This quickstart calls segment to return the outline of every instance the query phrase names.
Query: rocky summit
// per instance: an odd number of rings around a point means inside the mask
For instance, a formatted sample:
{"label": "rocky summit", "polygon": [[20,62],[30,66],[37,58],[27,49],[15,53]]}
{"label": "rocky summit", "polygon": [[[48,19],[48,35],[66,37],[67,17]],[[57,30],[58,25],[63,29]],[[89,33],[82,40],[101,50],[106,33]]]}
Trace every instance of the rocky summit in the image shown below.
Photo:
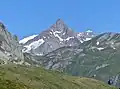
{"label": "rocky summit", "polygon": [[76,46],[85,41],[89,40],[94,36],[93,32],[89,30],[85,32],[79,33],[76,32],[70,28],[60,19],[58,19],[55,24],[54,23],[51,27],[44,31],[39,34],[40,35],[35,35],[27,37],[21,40],[20,39],[20,43],[24,46],[23,52],[26,53],[30,53],[34,55],[38,55],[41,56],[49,53],[50,52],[51,52],[59,48],[69,46]]}

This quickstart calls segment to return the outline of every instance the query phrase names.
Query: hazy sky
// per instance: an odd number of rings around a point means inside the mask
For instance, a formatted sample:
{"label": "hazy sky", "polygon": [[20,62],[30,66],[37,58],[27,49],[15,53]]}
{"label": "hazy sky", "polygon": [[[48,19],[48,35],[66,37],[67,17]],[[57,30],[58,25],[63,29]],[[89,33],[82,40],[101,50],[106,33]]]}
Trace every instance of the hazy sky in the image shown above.
{"label": "hazy sky", "polygon": [[24,36],[28,36],[34,34],[40,33],[42,31],[46,29],[50,26],[55,23],[57,19],[61,18],[67,25],[76,31],[82,32],[80,31],[85,31],[85,29],[90,28],[94,30],[92,31],[99,32],[108,32],[106,31],[113,32],[120,32],[120,0],[0,0],[0,20],[4,22],[10,32],[19,36],[19,38],[23,38]]}

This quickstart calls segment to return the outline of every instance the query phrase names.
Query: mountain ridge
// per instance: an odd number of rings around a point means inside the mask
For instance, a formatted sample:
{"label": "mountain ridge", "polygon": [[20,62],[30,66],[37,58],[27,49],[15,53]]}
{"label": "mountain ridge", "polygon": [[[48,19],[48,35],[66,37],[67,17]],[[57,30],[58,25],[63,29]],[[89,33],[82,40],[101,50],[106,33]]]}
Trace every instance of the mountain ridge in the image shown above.
{"label": "mountain ridge", "polygon": [[[90,77],[95,75],[95,79],[104,81],[105,82],[111,77],[112,77],[114,81],[114,79],[116,75],[120,70],[119,69],[119,60],[120,54],[119,56],[120,48],[120,34],[118,33],[114,33],[108,32],[96,36],[91,39],[92,40],[86,41],[76,46],[67,46],[59,48],[45,55],[40,57],[39,55],[37,56],[32,56],[35,61],[36,59],[37,63],[34,63],[38,65],[43,65],[46,69],[55,70],[59,70],[67,73],[71,75],[78,76]],[[120,78],[117,78],[117,82],[118,81],[116,86],[120,87],[119,82]]]}
{"label": "mountain ridge", "polygon": [[[25,48],[24,47],[23,52],[26,52],[31,53],[31,52],[32,50],[35,56],[35,54],[38,54],[43,55],[53,51],[54,50],[55,50],[61,47],[68,46],[74,46],[84,42],[85,41],[90,40],[93,36],[94,38],[94,35],[92,31],[88,30],[89,31],[79,33],[75,32],[70,28],[68,28],[68,26],[60,19],[58,19],[55,24],[54,24],[49,28],[46,30],[42,32],[37,36],[33,37],[33,39],[31,39],[24,43],[23,45]],[[24,40],[20,40],[20,44],[21,42],[21,41],[25,40],[23,39]],[[38,46],[34,45],[36,44],[38,44]],[[43,48],[47,48],[48,49],[43,49]],[[35,41],[35,44],[34,43]]]}

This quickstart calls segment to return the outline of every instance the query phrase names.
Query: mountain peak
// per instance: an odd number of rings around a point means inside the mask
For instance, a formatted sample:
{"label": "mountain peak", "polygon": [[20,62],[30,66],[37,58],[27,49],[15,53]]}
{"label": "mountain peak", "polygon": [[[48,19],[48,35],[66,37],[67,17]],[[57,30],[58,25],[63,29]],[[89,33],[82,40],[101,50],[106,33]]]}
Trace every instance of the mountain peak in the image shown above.
{"label": "mountain peak", "polygon": [[64,21],[62,19],[58,19],[56,22],[56,24],[64,24]]}
{"label": "mountain peak", "polygon": [[[41,55],[42,54],[44,55],[48,53],[48,52],[52,52],[52,51],[57,49],[61,47],[68,46],[75,46],[80,44],[78,43],[82,43],[84,41],[90,40],[93,34],[94,33],[85,33],[87,32],[79,33],[75,32],[70,28],[66,25],[62,19],[58,19],[50,28],[43,32],[41,32],[36,38],[36,34],[34,39],[34,36],[32,36],[25,38],[22,40],[21,39],[19,43],[22,43],[24,46],[24,52],[26,52],[39,55],[39,54]],[[33,48],[34,47],[36,48]]]}

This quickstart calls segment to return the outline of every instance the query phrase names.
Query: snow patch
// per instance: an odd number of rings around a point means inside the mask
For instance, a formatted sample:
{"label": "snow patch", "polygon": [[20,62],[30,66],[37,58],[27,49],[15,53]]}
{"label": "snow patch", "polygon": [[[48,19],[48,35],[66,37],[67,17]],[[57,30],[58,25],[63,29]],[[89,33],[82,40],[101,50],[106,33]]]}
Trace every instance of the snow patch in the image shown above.
{"label": "snow patch", "polygon": [[102,64],[101,66],[97,66],[96,69],[97,70],[98,70],[102,68],[109,66],[109,64]]}
{"label": "snow patch", "polygon": [[[62,31],[57,31],[53,32],[53,35],[59,39],[61,41],[67,41],[73,38],[75,37],[69,37],[66,39],[61,38],[58,34],[63,32]],[[65,34],[64,32],[63,34]]]}
{"label": "snow patch", "polygon": [[92,49],[98,49],[100,51],[106,48],[99,47],[99,48],[92,46],[94,47],[89,48]]}
{"label": "snow patch", "polygon": [[32,64],[30,64],[27,62],[26,62],[23,64],[30,66]]}
{"label": "snow patch", "polygon": [[49,33],[52,34],[52,32]]}
{"label": "snow patch", "polygon": [[20,44],[24,44],[28,41],[36,37],[37,36],[39,35],[33,35],[28,37],[27,37],[19,41]]}
{"label": "snow patch", "polygon": [[101,50],[105,49],[101,47],[100,48],[96,48],[101,51]]}
{"label": "snow patch", "polygon": [[61,33],[63,31],[55,31],[55,33]]}
{"label": "snow patch", "polygon": [[65,41],[57,34],[53,35],[58,38],[60,41]]}
{"label": "snow patch", "polygon": [[44,54],[40,53],[38,54],[36,54],[34,55],[41,56]]}
{"label": "snow patch", "polygon": [[81,43],[85,42],[81,40],[80,40]]}
{"label": "snow patch", "polygon": [[51,48],[53,48],[51,44],[50,47]]}
{"label": "snow patch", "polygon": [[17,62],[13,61],[13,63],[22,65],[24,62],[24,60],[19,61],[21,62]]}
{"label": "snow patch", "polygon": [[65,35],[67,33],[65,32],[62,34]]}
{"label": "snow patch", "polygon": [[77,37],[82,36],[82,33],[78,33],[77,36]]}
{"label": "snow patch", "polygon": [[8,56],[12,55],[8,52],[6,51],[5,51],[5,54]]}
{"label": "snow patch", "polygon": [[110,46],[114,49],[117,49],[112,45]]}
{"label": "snow patch", "polygon": [[88,41],[92,39],[93,38],[86,38],[85,41]]}
{"label": "snow patch", "polygon": [[45,42],[43,39],[39,39],[38,41],[35,41],[28,45],[24,46],[24,47],[28,49],[24,51],[24,50],[22,51],[27,52],[28,52],[32,49],[36,49],[37,48]]}
{"label": "snow patch", "polygon": [[99,45],[101,43],[98,42],[95,44]]}
{"label": "snow patch", "polygon": [[69,38],[63,40],[67,41],[71,39],[75,37],[68,37]]}
{"label": "snow patch", "polygon": [[72,46],[72,44],[68,45],[71,46]]}
{"label": "snow patch", "polygon": [[60,31],[56,31],[52,33],[54,34],[54,36],[58,38],[60,41],[65,41],[56,33],[62,33]]}
{"label": "snow patch", "polygon": [[47,37],[43,36],[44,39]]}
{"label": "snow patch", "polygon": [[113,45],[114,45],[114,42],[110,43]]}

